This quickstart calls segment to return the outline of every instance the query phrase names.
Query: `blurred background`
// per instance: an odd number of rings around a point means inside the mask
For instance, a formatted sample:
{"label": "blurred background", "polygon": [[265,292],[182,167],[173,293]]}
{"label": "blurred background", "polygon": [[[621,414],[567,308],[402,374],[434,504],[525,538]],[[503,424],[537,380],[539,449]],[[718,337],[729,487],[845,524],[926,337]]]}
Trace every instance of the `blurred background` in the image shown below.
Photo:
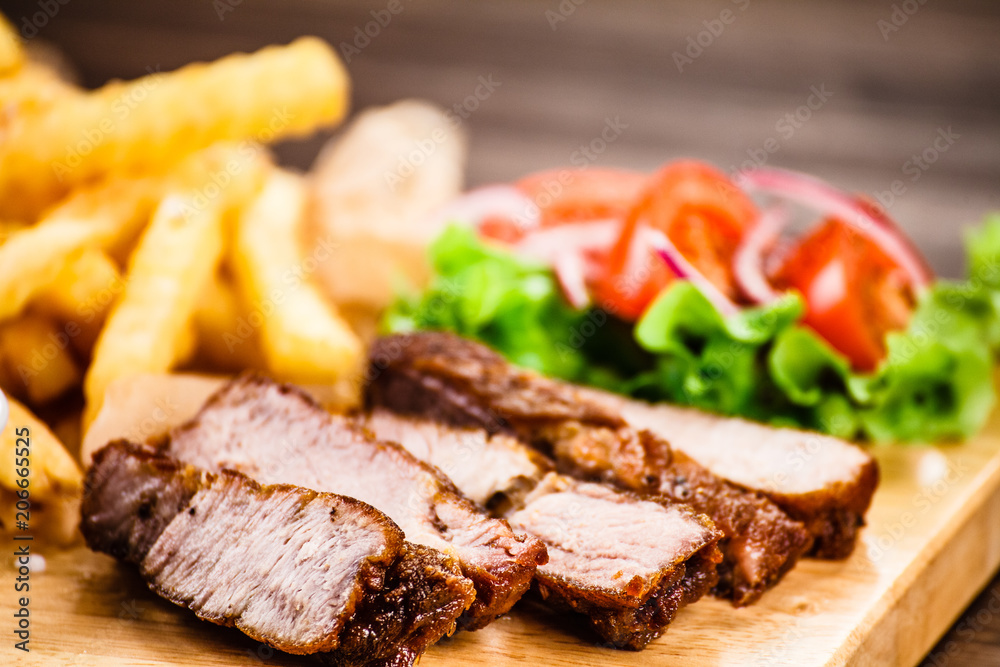
{"label": "blurred background", "polygon": [[[148,68],[173,69],[186,63],[316,33],[337,46],[352,73],[355,110],[415,95],[453,110],[470,136],[469,185],[508,180],[541,167],[588,164],[652,169],[678,155],[704,158],[731,172],[764,164],[808,171],[844,187],[874,196],[914,235],[938,271],[951,276],[962,272],[961,228],[977,222],[985,211],[1000,208],[1000,3],[964,1],[941,3],[923,0],[808,2],[765,0],[676,1],[516,0],[489,3],[436,0],[269,0],[158,0],[152,1],[2,0],[0,6],[26,38],[52,41],[66,52],[87,86],[145,74]],[[307,168],[324,138],[282,145],[278,153],[285,163]]]}

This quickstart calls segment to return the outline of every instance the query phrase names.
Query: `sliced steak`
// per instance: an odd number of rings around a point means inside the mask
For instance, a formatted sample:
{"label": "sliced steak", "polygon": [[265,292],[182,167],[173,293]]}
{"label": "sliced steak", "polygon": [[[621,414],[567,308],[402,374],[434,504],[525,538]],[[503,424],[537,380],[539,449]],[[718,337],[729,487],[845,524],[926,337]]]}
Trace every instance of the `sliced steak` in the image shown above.
{"label": "sliced steak", "polygon": [[467,629],[481,628],[508,610],[528,588],[538,565],[547,561],[545,546],[538,540],[516,535],[505,521],[492,518],[462,495],[440,471],[418,460],[398,444],[378,441],[349,418],[328,413],[299,389],[247,374],[234,380],[216,392],[192,421],[173,430],[165,446],[174,457],[209,470],[234,469],[265,483],[287,483],[357,498],[383,511],[402,528],[408,540],[439,550],[455,558],[476,589],[476,600],[459,622]]}
{"label": "sliced steak", "polygon": [[585,614],[598,636],[615,647],[638,650],[662,634],[679,609],[698,600],[714,586],[718,579],[716,568],[722,557],[717,544],[722,535],[705,515],[699,515],[686,506],[655,502],[617,491],[605,485],[582,482],[551,472],[526,500],[524,507],[510,514],[511,525],[544,540],[551,559],[536,575],[536,583],[542,598],[552,605]]}
{"label": "sliced steak", "polygon": [[447,471],[460,489],[498,514],[505,514],[513,527],[544,541],[549,552],[549,562],[537,570],[536,585],[541,596],[553,607],[583,613],[602,640],[621,648],[639,649],[663,633],[678,609],[700,598],[717,583],[716,564],[722,559],[716,544],[722,536],[708,518],[683,505],[647,500],[597,484],[582,482],[551,472],[553,463],[518,440],[502,434],[491,435],[483,429],[451,427],[427,419],[397,414],[380,407],[358,418],[380,439],[397,441],[418,457]]}
{"label": "sliced steak", "polygon": [[811,555],[822,558],[839,559],[850,555],[880,479],[876,460],[856,445],[827,435],[785,428],[776,428],[737,418],[722,417],[691,409],[664,404],[651,404],[595,391],[595,396],[607,401],[635,428],[646,429],[669,440],[674,450],[683,453],[719,477],[743,488],[761,492],[794,518],[804,523],[816,540]]}
{"label": "sliced steak", "polygon": [[649,432],[634,430],[608,402],[593,398],[581,388],[517,369],[482,345],[446,333],[426,332],[378,339],[372,348],[366,402],[404,413],[415,414],[461,426],[476,426],[519,438],[556,460],[559,471],[586,479],[606,481],[636,492],[657,494],[666,499],[691,505],[695,510],[708,515],[725,536],[720,544],[724,557],[715,593],[741,605],[753,602],[784,575],[810,547],[813,539],[801,522],[793,519],[760,493],[742,489],[719,478],[687,456],[672,451],[667,441]]}
{"label": "sliced steak", "polygon": [[511,508],[522,506],[525,496],[534,489],[544,476],[556,468],[551,460],[513,437],[503,434],[491,434],[481,428],[452,426],[429,419],[401,415],[390,410],[377,407],[367,413],[358,416],[360,423],[380,440],[397,442],[417,458],[439,469],[451,479],[462,493],[497,516],[506,514]]}
{"label": "sliced steak", "polygon": [[213,475],[121,440],[98,451],[87,475],[87,490],[82,505],[81,529],[89,546],[136,565],[153,591],[210,622],[238,628],[249,636],[287,653],[320,654],[331,665],[409,666],[427,646],[454,630],[457,618],[475,597],[472,587],[451,559],[438,552],[405,542],[402,531],[382,513],[356,499],[285,485],[262,486],[232,470]]}

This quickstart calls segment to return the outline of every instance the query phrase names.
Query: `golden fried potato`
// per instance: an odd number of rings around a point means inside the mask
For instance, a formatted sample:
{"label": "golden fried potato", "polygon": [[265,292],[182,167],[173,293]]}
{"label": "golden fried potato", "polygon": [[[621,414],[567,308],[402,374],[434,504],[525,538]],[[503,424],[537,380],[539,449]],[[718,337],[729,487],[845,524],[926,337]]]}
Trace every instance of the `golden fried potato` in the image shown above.
{"label": "golden fried potato", "polygon": [[0,245],[3,245],[12,234],[28,227],[27,224],[19,221],[5,220],[0,220]]}
{"label": "golden fried potato", "polygon": [[7,76],[15,72],[24,64],[25,54],[21,44],[20,36],[15,27],[0,13],[0,76]]}
{"label": "golden fried potato", "polygon": [[226,187],[209,188],[212,180],[169,194],[162,200],[129,261],[123,294],[111,312],[95,346],[92,364],[85,379],[84,392],[87,403],[84,419],[85,427],[99,411],[108,384],[118,377],[140,372],[163,372],[182,362],[192,349],[192,318],[201,293],[216,270],[223,252],[223,219],[232,203],[259,183],[265,163],[259,160],[245,164],[231,173]]}
{"label": "golden fried potato", "polygon": [[51,424],[51,429],[66,450],[75,460],[79,460],[79,454],[82,441],[82,409],[69,409],[60,413]]}
{"label": "golden fried potato", "polygon": [[189,362],[193,357],[197,349],[197,334],[195,326],[192,321],[179,334],[175,346],[174,361],[173,366],[181,366]]}
{"label": "golden fried potato", "polygon": [[[64,545],[78,539],[79,505],[83,482],[82,474],[75,460],[45,424],[18,402],[8,398],[10,406],[10,421],[0,434],[0,454],[7,463],[0,467],[0,533],[26,534],[18,528],[18,521],[25,521],[30,527],[30,535],[37,540]],[[26,492],[30,495],[27,515],[19,513],[17,506],[18,494]],[[27,477],[19,476],[22,471]]]}
{"label": "golden fried potato", "polygon": [[223,248],[221,207],[214,205],[195,210],[184,195],[172,194],[165,198],[155,213],[130,262],[124,293],[111,313],[95,347],[93,361],[85,381],[86,412],[84,421],[86,425],[98,413],[107,385],[116,378],[136,372],[168,370],[175,365],[188,347],[189,326],[199,295],[218,264]]}
{"label": "golden fried potato", "polygon": [[12,232],[0,249],[0,321],[19,314],[33,297],[56,280],[65,264],[86,247],[114,248],[121,238],[133,238],[146,222],[163,184],[152,178],[114,180],[77,191],[63,203],[50,210],[38,224]]}
{"label": "golden fried potato", "polygon": [[0,125],[5,131],[20,118],[30,114],[38,114],[49,111],[58,103],[73,95],[79,95],[81,90],[63,80],[58,73],[46,65],[28,62],[12,75],[0,78]]}
{"label": "golden fried potato", "polygon": [[265,365],[260,348],[260,337],[257,329],[250,325],[234,286],[228,276],[217,274],[202,293],[195,315],[195,325],[197,333],[198,359],[202,364],[214,370],[235,372],[246,369],[264,369]]}
{"label": "golden fried potato", "polygon": [[[28,488],[33,501],[51,500],[59,496],[79,493],[82,488],[82,476],[78,465],[49,428],[18,401],[8,397],[10,412],[8,425],[0,434],[0,456],[5,463],[0,466],[0,487],[13,491],[24,488],[19,472],[24,466],[28,468]],[[26,448],[29,452],[30,466],[10,465],[16,458],[22,458],[20,451]],[[25,448],[24,437],[29,441]]]}
{"label": "golden fried potato", "polygon": [[300,383],[330,384],[359,372],[362,360],[362,345],[331,303],[325,299],[311,280],[310,272],[315,270],[315,259],[303,257],[298,243],[306,197],[305,185],[301,177],[275,169],[256,199],[243,211],[239,221],[231,260],[239,289],[249,314],[247,320],[250,327],[260,329],[264,356],[269,370],[279,379]]}
{"label": "golden fried potato", "polygon": [[146,77],[127,83],[114,83],[92,93],[70,97],[43,114],[24,116],[12,125],[0,145],[0,216],[29,219],[76,184],[88,182],[112,171],[159,171],[189,154],[219,141],[251,141],[263,143],[286,137],[303,135],[321,126],[333,124],[346,114],[349,86],[346,70],[330,46],[315,38],[302,38],[287,46],[269,47],[251,55],[235,54],[209,64],[193,64],[171,73],[152,72]]}
{"label": "golden fried potato", "polygon": [[86,248],[102,248],[114,259],[124,264],[133,245],[149,219],[150,214],[168,188],[189,190],[193,205],[203,207],[220,198],[229,201],[246,199],[259,187],[262,171],[268,164],[269,155],[255,146],[238,146],[231,144],[218,144],[190,156],[175,167],[169,175],[129,178],[114,178],[76,191],[61,203],[49,210],[38,224],[12,232],[0,249],[0,321],[19,314],[32,298],[55,281],[63,267]]}
{"label": "golden fried potato", "polygon": [[72,354],[72,340],[80,331],[72,323],[62,327],[47,318],[33,314],[29,314],[0,327],[0,359],[4,366],[4,388],[19,396],[26,396],[32,405],[42,405],[60,396],[70,389],[79,385],[83,375]]}
{"label": "golden fried potato", "polygon": [[82,354],[89,355],[112,305],[124,289],[124,281],[116,263],[104,252],[88,247],[65,264],[52,282],[38,293],[33,300],[33,308],[63,322],[74,324],[80,331],[73,339],[74,348]]}

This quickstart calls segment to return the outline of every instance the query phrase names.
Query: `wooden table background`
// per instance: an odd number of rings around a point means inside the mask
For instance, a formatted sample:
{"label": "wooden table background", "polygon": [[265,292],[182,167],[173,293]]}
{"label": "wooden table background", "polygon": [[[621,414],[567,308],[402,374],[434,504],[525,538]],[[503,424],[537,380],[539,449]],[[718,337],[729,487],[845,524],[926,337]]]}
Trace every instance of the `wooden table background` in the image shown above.
{"label": "wooden table background", "polygon": [[[915,237],[939,272],[957,276],[962,270],[961,231],[991,209],[1000,209],[1000,2],[921,3],[917,0],[854,2],[731,0],[662,2],[574,0],[480,2],[432,0],[395,0],[402,9],[350,58],[356,109],[417,95],[450,108],[474,94],[482,76],[500,84],[463,121],[470,138],[469,182],[475,184],[512,178],[531,170],[570,164],[579,148],[599,137],[607,122],[617,122],[623,130],[594,160],[595,165],[650,169],[678,155],[705,158],[732,172],[761,151],[768,138],[778,141],[778,151],[766,157],[767,164],[806,170],[847,188],[875,195],[900,182],[905,191],[888,206],[892,215]],[[46,3],[36,0],[0,1],[0,9],[29,34],[57,43],[75,62],[85,83],[98,86],[110,77],[138,77],[150,66],[169,70],[187,62],[289,40],[301,34],[319,34],[337,46],[350,43],[391,0],[336,2],[317,0],[173,0]],[[1000,577],[991,584],[925,661],[926,666],[1000,664]],[[278,152],[285,162],[306,168],[322,140],[315,139],[283,145]],[[802,109],[816,89],[827,98],[796,128],[781,119]],[[679,71],[674,56],[699,39],[707,46]],[[935,161],[922,170],[910,160],[925,152]],[[954,137],[943,152],[933,148],[940,133]]]}

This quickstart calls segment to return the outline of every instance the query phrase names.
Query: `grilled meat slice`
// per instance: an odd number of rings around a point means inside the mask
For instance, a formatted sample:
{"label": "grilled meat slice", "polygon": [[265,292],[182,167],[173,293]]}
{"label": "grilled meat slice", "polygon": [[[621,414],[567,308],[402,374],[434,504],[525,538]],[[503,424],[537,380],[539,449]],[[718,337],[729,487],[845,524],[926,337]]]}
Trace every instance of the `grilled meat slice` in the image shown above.
{"label": "grilled meat slice", "polygon": [[549,552],[549,563],[539,568],[535,581],[542,598],[552,605],[585,614],[600,638],[616,647],[639,650],[663,633],[679,608],[700,599],[717,581],[716,566],[722,557],[716,542],[722,537],[706,516],[697,514],[688,507],[645,500],[600,484],[582,482],[556,473],[549,473],[526,499],[524,506],[508,516],[512,526],[544,540]]}
{"label": "grilled meat slice", "polygon": [[648,432],[635,431],[608,402],[594,399],[586,390],[515,368],[484,346],[447,333],[426,332],[380,338],[371,349],[366,402],[404,413],[415,414],[461,426],[476,426],[516,437],[554,458],[560,471],[586,479],[606,481],[636,492],[657,494],[708,515],[726,535],[720,544],[724,557],[715,593],[739,605],[752,603],[783,576],[811,546],[812,538],[802,523],[791,518],[762,494],[729,484],[684,455],[673,452],[666,441]]}
{"label": "grilled meat slice", "polygon": [[383,408],[376,407],[370,411],[358,416],[359,423],[380,440],[399,443],[414,456],[444,472],[467,497],[486,508],[495,516],[502,516],[512,508],[523,506],[525,496],[534,489],[544,476],[556,468],[551,460],[514,438],[504,434],[491,434],[480,428],[454,426],[419,417],[405,416]]}
{"label": "grilled meat slice", "polygon": [[461,490],[499,513],[505,513],[512,526],[544,541],[551,560],[536,573],[536,588],[550,606],[583,613],[602,640],[620,648],[639,649],[663,633],[680,607],[695,601],[717,583],[716,564],[722,559],[716,544],[722,536],[708,519],[679,504],[646,500],[602,485],[582,482],[551,472],[554,464],[524,444],[504,434],[491,435],[482,429],[452,427],[418,417],[404,416],[378,407],[358,418],[380,439],[397,441],[419,458],[448,471]]}
{"label": "grilled meat slice", "polygon": [[383,514],[358,500],[287,485],[262,486],[236,472],[208,473],[120,440],[99,450],[87,475],[87,489],[82,506],[81,529],[90,547],[137,565],[152,591],[214,623],[237,628],[253,638],[288,653],[321,655],[330,665],[409,666],[427,646],[454,630],[457,618],[473,600],[473,588],[450,559],[430,549],[405,542],[402,531]]}
{"label": "grilled meat slice", "polygon": [[545,547],[540,541],[516,535],[505,521],[492,518],[463,496],[440,471],[418,460],[397,444],[378,441],[349,418],[328,413],[300,390],[253,375],[243,375],[221,388],[192,421],[173,430],[165,446],[174,457],[209,470],[234,469],[265,483],[287,483],[357,498],[380,509],[401,527],[407,539],[453,556],[476,588],[476,600],[459,622],[466,629],[481,628],[508,610],[528,588],[538,565],[547,561]]}
{"label": "grilled meat slice", "polygon": [[721,478],[741,487],[763,493],[792,517],[804,523],[816,540],[811,555],[822,558],[844,559],[852,552],[879,480],[879,470],[874,458],[857,446],[830,436],[786,428],[776,428],[736,418],[728,418],[666,404],[651,404],[593,391],[594,396],[609,403],[635,428],[646,429],[669,440],[672,447]]}

